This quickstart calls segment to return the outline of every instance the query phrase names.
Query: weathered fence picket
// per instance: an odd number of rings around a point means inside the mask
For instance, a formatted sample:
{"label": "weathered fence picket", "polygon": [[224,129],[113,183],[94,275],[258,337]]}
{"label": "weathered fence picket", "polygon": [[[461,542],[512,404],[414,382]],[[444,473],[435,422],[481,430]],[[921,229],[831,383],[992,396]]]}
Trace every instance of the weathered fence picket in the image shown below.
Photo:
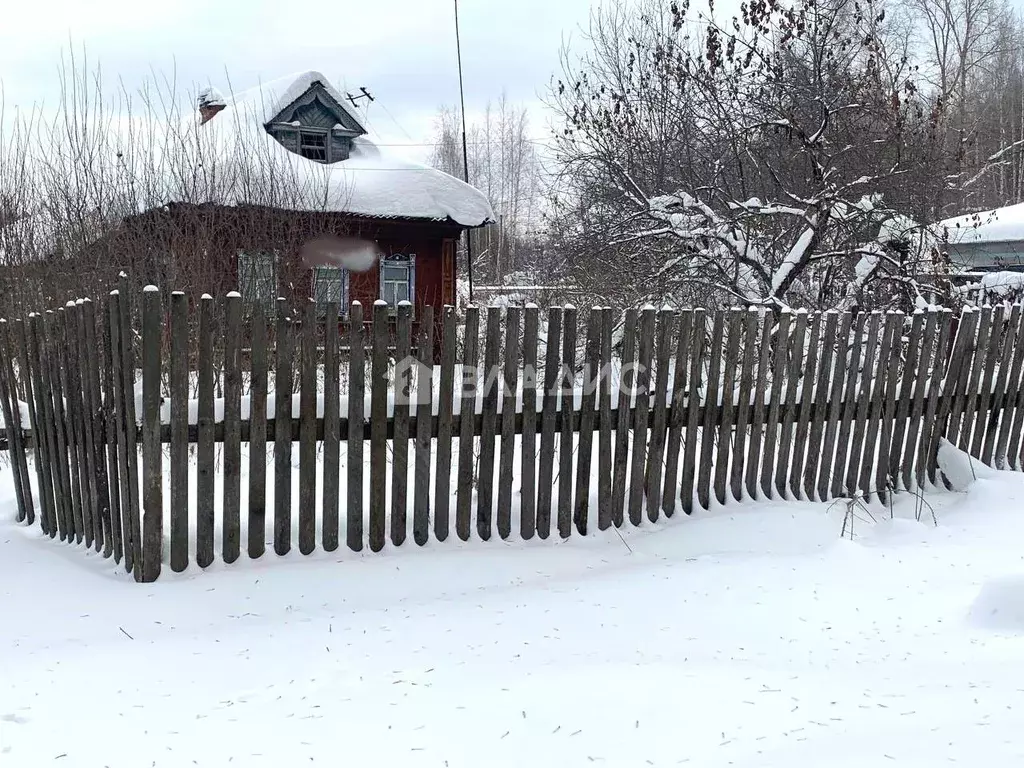
{"label": "weathered fence picket", "polygon": [[387,433],[388,375],[389,308],[381,301],[374,304],[373,319],[371,363],[370,422],[371,431],[370,446],[369,500],[369,521],[368,540],[371,551],[377,552],[384,548],[386,532]]}
{"label": "weathered fence picket", "polygon": [[650,392],[652,359],[654,354],[656,311],[652,306],[642,310],[639,328],[637,366],[634,395],[635,403],[631,460],[627,484],[628,517],[632,525],[637,526],[641,524],[643,513],[643,504],[645,488],[646,460],[646,449],[648,433],[648,418],[651,400]]}
{"label": "weathered fence picket", "polygon": [[362,551],[364,538],[363,505],[365,394],[365,345],[364,311],[360,303],[354,303],[350,309],[349,324],[349,365],[348,376],[349,388],[347,450],[346,454],[347,474],[346,544],[353,551]]}
{"label": "weathered fence picket", "polygon": [[600,332],[603,310],[595,308],[589,313],[581,382],[582,389],[580,407],[580,418],[575,490],[575,505],[573,515],[573,522],[576,529],[581,535],[586,535],[588,526],[593,446],[593,434],[596,415],[595,410],[597,399],[596,394],[598,370],[600,359]]}
{"label": "weathered fence picket", "polygon": [[189,559],[188,453],[189,449],[188,432],[189,369],[188,360],[188,301],[184,292],[173,292],[170,301],[170,370],[169,379],[171,444],[170,451],[170,563],[173,572],[182,572],[188,567]]}
{"label": "weathered fence picket", "polygon": [[457,331],[457,320],[454,306],[447,305],[443,308],[440,373],[438,395],[438,421],[434,502],[434,536],[439,541],[446,541],[450,532],[451,488],[454,389]]}
{"label": "weathered fence picket", "polygon": [[[737,403],[737,412],[732,451],[732,462],[730,478],[730,488],[733,498],[737,501],[742,500],[745,462],[746,458],[746,443],[748,430],[753,412],[751,397],[754,390],[754,365],[757,350],[758,316],[756,310],[747,310],[744,316],[742,329],[743,337]],[[681,365],[677,375],[682,377]]]}
{"label": "weathered fence picket", "polygon": [[411,390],[414,372],[410,359],[411,341],[411,304],[404,302],[397,307],[397,318],[394,360],[396,364],[394,383],[394,411],[392,419],[393,430],[391,468],[391,543],[396,547],[404,543],[407,533],[408,457]]}
{"label": "weathered fence picket", "polygon": [[725,504],[729,479],[730,451],[733,445],[733,427],[735,410],[737,406],[735,393],[737,366],[740,353],[740,345],[742,329],[742,310],[734,309],[729,312],[728,319],[725,325],[727,342],[725,346],[723,381],[719,400],[721,408],[717,423],[717,449],[714,473],[714,494],[720,504]]}
{"label": "weathered fence picket", "polygon": [[557,509],[557,526],[560,537],[567,538],[571,535],[572,522],[574,434],[572,422],[575,406],[577,311],[574,307],[565,307],[562,319],[562,354],[561,358],[562,374],[560,380],[559,393],[559,444],[558,455],[559,463]]}
{"label": "weathered fence picket", "polygon": [[432,446],[431,425],[433,394],[433,344],[434,326],[433,307],[427,306],[422,309],[417,341],[416,372],[416,421],[414,487],[413,537],[417,545],[422,546],[428,542],[430,527],[430,475]]}
{"label": "weathered fence picket", "polygon": [[307,555],[314,551],[316,540],[316,499],[317,449],[316,445],[317,387],[317,328],[315,303],[311,300],[306,303],[299,331],[300,370],[299,413],[298,537],[300,554]]}
{"label": "weathered fence picket", "polygon": [[197,509],[196,559],[199,566],[205,568],[213,562],[215,517],[214,490],[214,366],[213,356],[214,326],[213,320],[214,298],[204,294],[199,301],[198,393],[197,414]]}
{"label": "weathered fence picket", "polygon": [[266,503],[267,453],[266,448],[268,435],[267,424],[268,377],[267,336],[267,321],[262,303],[256,304],[252,310],[250,333],[250,376],[249,441],[249,468],[247,546],[249,558],[258,558],[264,554],[266,542]]}
{"label": "weathered fence picket", "polygon": [[[558,308],[551,308],[548,313],[547,332],[545,339],[545,368],[543,390],[543,409],[541,417],[541,434],[537,488],[536,521],[538,536],[543,539],[550,535],[553,489],[555,433],[559,393],[560,369],[560,340],[562,329],[562,310]],[[467,328],[470,319],[467,314]]]}
{"label": "weathered fence picket", "polygon": [[241,410],[242,376],[241,364],[242,302],[240,294],[233,292],[226,297],[224,308],[223,364],[224,374],[223,386],[224,402],[224,437],[223,462],[224,466],[222,524],[222,555],[224,562],[231,563],[239,558],[241,547]]}
{"label": "weathered fence picket", "polygon": [[[631,400],[636,381],[635,355],[638,314],[635,309],[630,308],[625,312],[622,347],[620,362],[619,387],[616,421],[614,468],[611,509],[612,523],[616,528],[623,525],[628,472],[629,432],[632,425],[629,419]],[[542,450],[542,469],[544,465],[544,455]],[[540,491],[544,489],[542,476]],[[554,365],[558,364],[556,351]],[[549,349],[548,367],[551,362]],[[549,318],[549,329],[552,322]],[[549,387],[546,381],[545,388]]]}
{"label": "weathered fence picket", "polygon": [[339,333],[340,305],[330,301],[325,308],[324,351],[324,400],[322,530],[322,545],[325,551],[330,552],[337,550],[339,543],[340,495],[340,448],[341,444],[340,423]]}
{"label": "weathered fence picket", "polygon": [[506,331],[504,349],[504,357],[502,405],[500,432],[500,445],[496,520],[499,537],[505,541],[511,534],[511,518],[516,432],[516,411],[519,365],[519,339],[521,315],[521,309],[517,307],[509,307],[506,313]]}
{"label": "weathered fence picket", "polygon": [[478,382],[477,362],[478,358],[479,308],[469,307],[466,311],[463,339],[463,354],[460,385],[460,405],[459,422],[456,515],[456,534],[460,540],[466,541],[470,538],[471,518],[472,490],[474,476],[474,432],[473,423],[475,419]]}
{"label": "weathered fence picket", "polygon": [[525,540],[531,539],[536,531],[536,515],[537,427],[538,353],[539,311],[536,306],[527,306],[524,316],[523,357],[523,372],[521,460],[520,527],[520,536]]}
{"label": "weathered fence picket", "polygon": [[277,555],[286,555],[291,547],[292,525],[292,494],[291,490],[292,472],[292,411],[294,323],[289,316],[285,300],[279,298],[277,304],[277,323],[275,345],[275,384],[274,465],[274,550]]}

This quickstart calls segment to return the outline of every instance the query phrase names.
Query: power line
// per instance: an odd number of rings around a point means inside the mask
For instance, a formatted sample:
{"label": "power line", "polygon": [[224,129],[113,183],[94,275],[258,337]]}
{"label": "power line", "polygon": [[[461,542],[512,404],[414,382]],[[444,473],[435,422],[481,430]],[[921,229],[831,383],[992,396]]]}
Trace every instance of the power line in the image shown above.
{"label": "power line", "polygon": [[[374,142],[374,145],[380,147],[434,147],[441,146],[444,142],[439,141],[429,142],[414,142],[410,141],[405,143],[399,142],[392,142],[386,143],[378,142]],[[545,147],[550,146],[548,141],[541,139],[523,139],[522,142]],[[481,146],[494,143],[496,142],[480,141],[470,141],[466,143],[470,146]]]}
{"label": "power line", "polygon": [[[381,103],[380,106],[391,121],[412,143],[413,139],[412,136],[405,129],[394,117],[390,111],[384,103]],[[389,146],[401,146],[396,144],[397,145],[386,145]],[[411,144],[410,146],[415,146]]]}

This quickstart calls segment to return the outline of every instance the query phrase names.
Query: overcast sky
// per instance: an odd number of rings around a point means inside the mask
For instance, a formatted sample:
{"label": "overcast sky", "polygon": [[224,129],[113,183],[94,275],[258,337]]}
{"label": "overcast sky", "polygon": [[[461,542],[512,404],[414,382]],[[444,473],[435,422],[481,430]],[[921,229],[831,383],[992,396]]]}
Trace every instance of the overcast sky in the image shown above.
{"label": "overcast sky", "polygon": [[[367,115],[375,131],[388,143],[418,143],[430,140],[434,113],[441,103],[457,104],[458,92],[452,0],[343,0],[339,3],[269,2],[265,0],[174,0],[165,4],[132,0],[13,0],[5,2],[0,30],[0,74],[7,107],[24,107],[42,99],[51,104],[58,98],[57,68],[62,51],[67,52],[70,40],[102,65],[106,81],[120,77],[135,86],[151,70],[176,75],[182,85],[210,82],[226,90],[226,71],[235,91],[296,71],[319,69],[340,88],[367,87],[378,100]],[[467,110],[471,114],[505,91],[511,100],[534,108],[532,134],[544,135],[545,117],[537,102],[558,65],[561,42],[585,24],[593,0],[459,0]],[[411,148],[403,152],[419,154],[422,150]]]}

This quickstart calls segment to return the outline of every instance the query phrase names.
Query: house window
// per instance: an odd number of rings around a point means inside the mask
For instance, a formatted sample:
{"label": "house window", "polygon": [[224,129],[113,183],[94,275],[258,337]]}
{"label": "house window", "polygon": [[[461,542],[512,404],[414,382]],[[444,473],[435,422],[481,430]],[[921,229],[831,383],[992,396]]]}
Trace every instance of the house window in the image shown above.
{"label": "house window", "polygon": [[314,273],[314,297],[318,314],[324,317],[328,305],[333,302],[337,303],[339,316],[347,315],[348,303],[348,273],[346,269],[335,267],[316,267]]}
{"label": "house window", "polygon": [[401,301],[413,301],[415,294],[415,255],[411,254],[405,255],[397,254],[380,260],[380,298],[393,308]]}
{"label": "house window", "polygon": [[239,252],[238,257],[238,288],[244,301],[248,304],[262,304],[265,308],[273,309],[278,295],[277,286],[276,256],[272,253],[258,252]]}
{"label": "house window", "polygon": [[327,140],[327,134],[319,132],[299,131],[299,149],[302,156],[315,161],[326,163],[328,159]]}

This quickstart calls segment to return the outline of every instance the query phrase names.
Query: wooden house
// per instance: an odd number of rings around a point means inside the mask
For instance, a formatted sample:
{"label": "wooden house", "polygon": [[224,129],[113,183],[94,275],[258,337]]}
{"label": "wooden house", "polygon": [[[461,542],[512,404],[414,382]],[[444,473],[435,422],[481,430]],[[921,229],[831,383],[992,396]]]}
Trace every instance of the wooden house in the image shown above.
{"label": "wooden house", "polygon": [[412,301],[415,320],[425,305],[432,305],[438,318],[442,306],[456,301],[456,243],[464,230],[485,225],[493,219],[492,207],[479,191],[446,173],[385,154],[370,140],[359,114],[320,72],[307,72],[264,84],[228,99],[211,89],[201,93],[194,128],[201,158],[208,147],[226,157],[257,147],[255,165],[265,173],[285,178],[279,199],[263,198],[251,185],[233,202],[242,217],[252,218],[254,208],[276,222],[287,237],[268,237],[268,227],[231,226],[205,254],[208,267],[228,277],[247,302],[272,302],[279,296],[297,299],[313,298],[320,308],[337,301],[344,316],[351,301],[369,304],[382,299],[392,307],[404,300]]}

